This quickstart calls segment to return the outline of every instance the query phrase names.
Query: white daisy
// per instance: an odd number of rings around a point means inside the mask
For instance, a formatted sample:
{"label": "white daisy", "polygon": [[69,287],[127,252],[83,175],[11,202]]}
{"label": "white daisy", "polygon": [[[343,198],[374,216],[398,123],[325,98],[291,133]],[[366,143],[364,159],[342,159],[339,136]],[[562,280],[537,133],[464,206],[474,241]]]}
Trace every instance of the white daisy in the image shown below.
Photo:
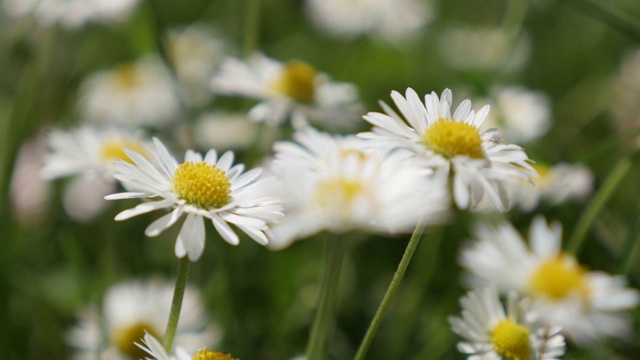
{"label": "white daisy", "polygon": [[576,164],[561,163],[551,166],[536,162],[533,166],[541,177],[533,178],[533,184],[528,182],[516,181],[509,186],[509,190],[514,204],[524,211],[530,211],[538,207],[541,202],[551,205],[558,205],[570,201],[581,201],[586,199],[592,192],[593,188],[594,176],[591,170],[587,166]]}
{"label": "white daisy", "polygon": [[484,123],[484,129],[488,129],[494,127],[499,127],[504,130],[505,138],[510,141],[527,143],[535,140],[546,134],[551,126],[551,103],[549,98],[544,93],[530,90],[519,86],[507,86],[497,88],[492,91],[492,97],[495,101],[495,105]]}
{"label": "white daisy", "polygon": [[[163,336],[170,310],[174,287],[172,282],[154,279],[149,281],[127,281],[115,285],[108,290],[104,298],[101,309],[89,308],[83,311],[78,322],[67,334],[67,342],[76,349],[75,359],[110,359],[114,360],[139,359],[145,356],[144,352],[134,344],[147,333],[157,336]],[[186,289],[174,344],[189,351],[194,351],[203,344],[215,345],[220,339],[219,330],[213,325],[208,324],[208,318],[199,293],[189,285]]]}
{"label": "white daisy", "polygon": [[209,90],[209,79],[213,74],[216,67],[222,59],[225,53],[226,46],[223,40],[215,36],[212,31],[203,25],[195,24],[184,28],[171,30],[168,35],[167,40],[167,46],[168,54],[176,70],[178,76],[187,93],[187,100],[196,105],[202,105],[211,99],[211,93]]}
{"label": "white daisy", "polygon": [[448,207],[448,199],[443,181],[439,182],[432,178],[429,172],[416,165],[402,153],[390,154],[372,151],[363,147],[363,141],[355,137],[335,137],[309,129],[294,134],[298,143],[286,142],[277,143],[274,147],[276,153],[272,171],[279,175],[287,216],[273,227],[274,240],[269,246],[277,249],[287,246],[296,239],[304,238],[324,230],[336,233],[341,233],[352,230],[361,230],[388,233],[400,233],[412,231],[422,217],[422,224],[429,224],[441,221]]}
{"label": "white daisy", "polygon": [[181,105],[170,76],[160,59],[155,56],[147,56],[135,62],[123,64],[112,70],[103,70],[92,75],[84,81],[80,88],[80,100],[79,104],[82,115],[89,121],[100,123],[158,127],[166,125],[177,120],[181,112]]}
{"label": "white daisy", "polygon": [[306,0],[305,5],[306,13],[316,27],[335,37],[350,39],[366,33],[390,43],[396,43],[406,41],[416,34],[432,19],[433,15],[430,2],[417,0]]}
{"label": "white daisy", "polygon": [[517,293],[510,292],[507,301],[506,314],[495,288],[485,288],[469,292],[459,300],[462,307],[462,317],[450,317],[449,321],[453,331],[467,340],[458,343],[458,351],[468,355],[469,360],[549,360],[558,359],[565,353],[565,343],[564,338],[560,333],[560,327],[543,327],[538,325],[536,321],[536,315],[530,311],[527,299],[518,299]]}
{"label": "white daisy", "polygon": [[565,335],[573,340],[579,345],[586,345],[599,338],[610,336],[621,338],[629,338],[632,334],[629,320],[623,311],[637,306],[639,299],[638,291],[626,287],[623,277],[614,277],[600,271],[588,271],[573,257],[561,251],[561,226],[556,222],[549,227],[543,217],[536,217],[532,223],[529,236],[529,246],[512,225],[504,223],[495,226],[479,225],[475,233],[475,241],[463,250],[460,257],[461,265],[469,270],[473,284],[492,284],[504,291],[515,289],[531,298],[533,308],[547,324],[561,325]]}
{"label": "white daisy", "polygon": [[50,206],[52,189],[49,183],[40,177],[32,175],[41,170],[43,158],[47,150],[45,142],[45,138],[40,132],[38,134],[23,141],[16,157],[13,170],[11,173],[10,190],[10,195],[12,215],[14,218],[30,226],[43,222],[47,219]]}
{"label": "white daisy", "polygon": [[144,359],[151,360],[234,360],[230,355],[217,352],[205,347],[200,349],[192,356],[184,349],[177,346],[174,352],[175,356],[168,354],[165,350],[162,345],[153,335],[146,333],[142,340],[142,344],[136,343],[137,346],[148,354],[152,356],[151,358],[147,357]]}
{"label": "white daisy", "polygon": [[110,127],[106,128],[90,126],[84,126],[69,131],[54,129],[48,135],[47,140],[50,150],[44,157],[44,164],[40,171],[41,177],[50,180],[65,177],[76,177],[63,190],[63,206],[67,214],[73,219],[80,222],[86,222],[92,220],[104,210],[108,204],[103,197],[117,190],[113,176],[114,172],[113,164],[118,160],[131,161],[124,151],[125,148],[138,151],[146,155],[143,134],[139,131],[133,131],[129,129]]}
{"label": "white daisy", "polygon": [[184,163],[178,164],[160,141],[154,138],[154,146],[147,149],[153,160],[148,160],[136,152],[126,151],[127,155],[132,159],[132,163],[121,161],[115,164],[116,172],[114,176],[130,191],[107,196],[106,200],[113,200],[137,198],[142,199],[153,199],[120,213],[114,219],[120,221],[159,209],[172,209],[169,213],[150,224],[145,231],[146,236],[156,236],[176,223],[185,214],[186,218],[176,241],[175,250],[176,256],[181,258],[187,255],[191,261],[196,261],[201,255],[205,245],[204,217],[210,219],[218,233],[230,244],[236,245],[240,242],[238,236],[227,223],[233,224],[258,243],[266,246],[271,236],[268,223],[281,217],[281,205],[267,194],[267,179],[259,179],[262,170],[257,168],[243,174],[244,164],[233,165],[234,154],[229,151],[219,157],[215,150],[208,151],[204,158],[196,152],[187,150]]}
{"label": "white daisy", "polygon": [[87,176],[96,176],[109,183],[113,183],[114,163],[119,160],[132,161],[124,151],[125,148],[138,152],[146,156],[143,133],[139,131],[124,128],[108,127],[83,126],[72,130],[67,131],[59,129],[55,129],[50,132],[47,139],[50,152],[44,157],[44,165],[41,171],[41,176],[49,180],[63,177],[80,175]]}
{"label": "white daisy", "polygon": [[505,181],[515,178],[530,179],[536,172],[528,163],[528,158],[523,149],[516,145],[504,143],[495,128],[480,133],[479,128],[489,112],[489,107],[485,106],[476,113],[471,108],[471,102],[465,99],[451,115],[452,93],[446,88],[440,99],[435,92],[425,96],[424,104],[413,89],[408,88],[405,97],[393,90],[391,96],[403,117],[399,116],[393,109],[383,102],[380,103],[386,114],[371,112],[363,117],[374,126],[372,132],[362,133],[358,136],[371,141],[372,146],[381,147],[407,149],[424,159],[435,169],[450,175],[453,179],[453,198],[457,206],[462,209],[474,207],[486,196],[493,208],[506,210],[510,206]]}
{"label": "white daisy", "polygon": [[38,23],[45,26],[55,24],[59,24],[68,28],[77,28],[89,22],[109,23],[114,22],[121,22],[127,19],[135,8],[139,0],[5,0],[3,5],[7,14],[12,17],[21,17],[32,13]]}
{"label": "white daisy", "polygon": [[270,125],[277,125],[290,118],[294,126],[304,126],[307,118],[335,128],[343,128],[355,125],[360,109],[356,87],[352,84],[333,82],[324,74],[318,72],[308,64],[300,61],[291,61],[284,64],[258,53],[249,58],[247,62],[232,58],[224,59],[220,71],[211,81],[211,87],[214,93],[244,96],[262,101],[249,111],[249,118],[254,121],[264,121]]}

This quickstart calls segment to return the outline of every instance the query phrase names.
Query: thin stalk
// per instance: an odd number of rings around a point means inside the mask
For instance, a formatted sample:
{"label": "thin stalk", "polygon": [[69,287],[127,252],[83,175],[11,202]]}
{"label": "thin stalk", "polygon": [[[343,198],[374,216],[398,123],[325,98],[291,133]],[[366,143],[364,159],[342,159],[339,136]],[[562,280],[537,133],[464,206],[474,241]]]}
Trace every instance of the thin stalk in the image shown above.
{"label": "thin stalk", "polygon": [[372,321],[360,345],[355,357],[356,360],[363,360],[366,355],[386,312],[387,309],[397,290],[420,240],[423,233],[424,227],[419,223],[413,233],[392,280]]}
{"label": "thin stalk", "polygon": [[243,42],[243,55],[248,56],[256,50],[258,42],[259,29],[261,0],[247,0],[247,9],[245,21],[245,28]]}
{"label": "thin stalk", "polygon": [[162,343],[165,350],[169,353],[171,350],[176,332],[180,314],[188,276],[191,263],[187,256],[179,260],[178,269],[174,291],[169,317]]}
{"label": "thin stalk", "polygon": [[325,271],[323,277],[316,315],[307,347],[306,354],[308,360],[321,360],[325,358],[325,347],[328,334],[329,325],[332,319],[333,315],[334,300],[346,250],[346,242],[342,239],[331,238],[327,240],[327,247],[325,255]]}
{"label": "thin stalk", "polygon": [[624,157],[615,166],[593,198],[591,200],[582,214],[572,234],[567,243],[567,251],[572,254],[576,255],[580,250],[583,244],[586,234],[593,223],[595,219],[611,196],[618,185],[631,168],[632,162],[631,157]]}
{"label": "thin stalk", "polygon": [[628,274],[631,268],[634,263],[634,259],[638,258],[634,255],[638,252],[638,247],[640,244],[640,206],[638,207],[635,214],[635,221],[632,228],[629,231],[620,261],[620,265],[619,272],[622,274]]}
{"label": "thin stalk", "polygon": [[602,2],[595,2],[587,0],[566,0],[565,2],[573,6],[579,10],[609,26],[614,29],[627,35],[636,41],[640,41],[640,22],[638,19],[634,19],[627,15],[606,5]]}

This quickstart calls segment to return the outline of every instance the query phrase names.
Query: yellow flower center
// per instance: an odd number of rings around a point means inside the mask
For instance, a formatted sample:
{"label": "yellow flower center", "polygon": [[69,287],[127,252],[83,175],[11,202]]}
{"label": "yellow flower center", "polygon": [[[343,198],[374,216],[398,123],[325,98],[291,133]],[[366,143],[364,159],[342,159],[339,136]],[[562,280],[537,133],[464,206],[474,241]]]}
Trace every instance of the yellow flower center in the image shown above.
{"label": "yellow flower center", "polygon": [[231,199],[231,184],[224,171],[219,169],[216,165],[209,165],[204,162],[185,162],[179,166],[174,174],[173,181],[174,190],[178,193],[180,199],[184,200],[189,204],[196,206],[203,209],[219,208],[229,203]]}
{"label": "yellow flower center", "polygon": [[126,327],[121,328],[116,330],[113,335],[113,341],[118,350],[122,353],[127,355],[132,358],[139,359],[145,358],[148,354],[143,350],[134,344],[134,342],[140,343],[141,339],[145,336],[145,331],[158,339],[158,335],[154,328],[148,324],[143,322],[138,322]]}
{"label": "yellow flower center", "polygon": [[318,186],[316,194],[316,200],[319,205],[325,208],[345,211],[351,207],[354,200],[367,190],[366,189],[365,185],[359,181],[341,178],[333,178],[321,182]]}
{"label": "yellow flower center", "polygon": [[316,76],[316,71],[306,63],[298,61],[292,61],[285,65],[281,76],[275,84],[275,88],[296,100],[303,103],[313,103],[314,99],[314,80]]}
{"label": "yellow flower center", "polygon": [[529,337],[529,329],[509,319],[504,319],[494,326],[491,332],[491,342],[496,352],[507,359],[518,360],[529,360],[531,353],[531,345]]}
{"label": "yellow flower center", "polygon": [[474,127],[468,124],[441,118],[429,127],[425,132],[423,136],[423,141],[426,147],[447,158],[451,158],[457,156],[466,156],[476,159],[484,158],[484,153],[482,147],[482,140],[478,130]]}
{"label": "yellow flower center", "polygon": [[136,152],[141,155],[146,157],[148,153],[141,143],[135,141],[129,140],[118,139],[116,140],[105,141],[102,145],[100,151],[100,155],[103,161],[107,163],[112,163],[118,160],[123,160],[130,163],[134,163],[124,151],[125,148]]}
{"label": "yellow flower center", "polygon": [[115,79],[120,88],[125,89],[130,89],[136,87],[139,81],[139,76],[138,71],[135,64],[125,64],[118,67],[115,71]]}
{"label": "yellow flower center", "polygon": [[192,356],[192,360],[236,360],[228,354],[224,354],[219,352],[214,351],[205,347],[206,348],[199,349],[197,353],[196,354]]}
{"label": "yellow flower center", "polygon": [[566,255],[559,255],[542,263],[529,280],[529,289],[533,294],[545,296],[550,299],[557,300],[564,299],[573,294],[577,294],[586,300],[590,292],[586,276],[588,271]]}

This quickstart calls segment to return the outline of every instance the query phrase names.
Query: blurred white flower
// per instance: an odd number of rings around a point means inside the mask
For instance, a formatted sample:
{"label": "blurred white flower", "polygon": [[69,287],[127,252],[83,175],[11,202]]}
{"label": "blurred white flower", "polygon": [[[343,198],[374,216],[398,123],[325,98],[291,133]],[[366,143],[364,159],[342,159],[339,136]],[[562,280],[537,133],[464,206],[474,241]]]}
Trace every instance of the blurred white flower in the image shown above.
{"label": "blurred white flower", "polygon": [[205,237],[204,218],[209,219],[222,238],[233,246],[239,244],[239,237],[228,224],[233,224],[261,245],[266,245],[272,236],[268,223],[282,217],[282,207],[277,200],[268,194],[268,179],[259,178],[262,171],[259,167],[243,174],[244,164],[233,165],[234,153],[229,151],[219,157],[215,150],[209,150],[205,156],[188,149],[185,155],[185,161],[179,165],[160,141],[154,138],[154,146],[148,148],[151,160],[147,160],[141,155],[132,151],[126,151],[132,162],[120,161],[115,164],[116,172],[115,177],[130,191],[107,196],[106,200],[130,199],[134,198],[148,200],[117,215],[114,220],[121,221],[159,209],[170,209],[171,211],[150,224],[145,231],[145,235],[155,237],[173,225],[186,213],[186,218],[182,226],[175,245],[175,255],[180,258],[187,255],[192,262],[199,259],[205,247]]}
{"label": "blurred white flower", "polygon": [[[619,72],[612,80],[612,87],[610,91],[602,96],[609,106],[610,111],[614,114],[615,123],[619,129],[626,131],[633,129],[637,129],[640,121],[640,48],[635,48],[628,52],[624,57],[620,65]],[[633,148],[637,148],[638,144],[637,142]],[[638,141],[637,135],[634,140]]]}
{"label": "blurred white flower", "polygon": [[590,195],[593,189],[593,174],[588,167],[576,164],[559,163],[551,167],[537,162],[533,166],[540,176],[533,179],[533,184],[528,182],[520,181],[513,182],[509,187],[512,199],[514,204],[524,211],[531,211],[538,207],[539,203],[543,202],[550,205],[558,205],[568,201],[579,201],[583,200]]}
{"label": "blurred white flower", "polygon": [[44,158],[44,165],[40,173],[46,179],[51,180],[62,177],[82,175],[91,177],[96,176],[109,183],[115,183],[113,163],[119,160],[131,161],[124,149],[136,151],[146,154],[143,135],[141,131],[115,127],[99,127],[86,125],[69,131],[54,129],[49,133],[47,138],[50,151]]}
{"label": "blurred white flower", "polygon": [[[146,353],[135,344],[147,333],[160,338],[164,333],[171,306],[174,287],[172,282],[155,279],[148,281],[126,281],[112,286],[105,295],[101,309],[88,308],[79,314],[79,322],[66,334],[67,342],[77,350],[74,359],[104,359],[117,360],[140,359],[145,357]],[[220,330],[211,323],[198,291],[187,285],[184,296],[182,309],[175,339],[175,346],[193,352],[204,344],[215,345],[221,338]]]}
{"label": "blurred white flower", "polygon": [[68,131],[55,129],[50,132],[47,139],[50,151],[44,158],[44,163],[40,171],[41,176],[48,180],[64,177],[76,177],[64,190],[63,201],[64,209],[70,217],[79,222],[88,222],[97,216],[108,206],[108,202],[104,200],[104,196],[113,193],[116,189],[113,164],[119,160],[131,161],[124,151],[125,148],[139,151],[145,154],[143,137],[142,132],[130,129],[111,127],[105,128],[88,125]]}
{"label": "blurred white flower", "polygon": [[436,181],[430,172],[408,160],[407,156],[399,153],[391,154],[364,148],[362,140],[352,136],[340,137],[320,133],[310,128],[293,135],[298,143],[286,142],[276,143],[274,147],[276,154],[272,166],[273,170],[279,177],[286,216],[273,227],[274,237],[269,247],[275,249],[285,248],[295,240],[304,238],[324,230],[336,233],[358,230],[388,233],[400,233],[411,232],[420,220],[423,225],[441,222],[448,209],[448,198],[444,181]]}
{"label": "blurred white flower", "polygon": [[469,360],[551,360],[558,359],[565,353],[565,341],[558,326],[548,327],[541,326],[537,321],[537,315],[530,310],[528,299],[518,299],[517,292],[510,292],[507,299],[506,313],[495,288],[489,287],[469,292],[459,300],[462,307],[461,317],[448,317],[453,331],[466,340],[458,343],[458,350],[467,355]]}
{"label": "blurred white flower", "polygon": [[475,241],[462,250],[459,261],[470,273],[470,280],[474,286],[490,284],[505,292],[514,289],[531,298],[532,308],[547,325],[560,325],[565,336],[581,346],[587,346],[594,341],[604,337],[612,337],[630,339],[634,337],[630,319],[623,311],[637,307],[639,299],[638,291],[626,287],[625,280],[621,277],[615,277],[601,271],[588,271],[572,256],[562,252],[561,245],[562,230],[559,223],[548,225],[543,217],[537,216],[530,226],[528,246],[523,238],[511,224],[503,223],[493,226],[482,224],[478,225],[475,232]]}
{"label": "blurred white flower", "polygon": [[191,132],[196,145],[201,148],[232,149],[244,149],[251,145],[255,140],[257,130],[254,123],[250,122],[245,114],[237,114],[229,113],[216,112],[212,113],[203,114],[197,121]]}
{"label": "blurred white flower", "polygon": [[521,35],[514,39],[510,34],[499,28],[485,28],[457,27],[446,30],[441,37],[438,47],[441,55],[448,65],[457,70],[514,71],[520,69],[529,58],[531,44],[527,36]]}
{"label": "blurred white flower", "polygon": [[33,176],[39,172],[42,165],[42,160],[46,150],[45,138],[40,134],[23,142],[18,152],[15,162],[10,187],[10,196],[13,213],[18,220],[30,223],[36,223],[45,219],[50,203],[50,197],[51,189],[49,183],[38,176]]}
{"label": "blurred white flower", "polygon": [[305,5],[306,14],[317,28],[335,37],[348,39],[367,34],[390,43],[405,42],[420,31],[433,18],[433,11],[430,2],[418,0],[306,0]]}
{"label": "blurred white flower", "polygon": [[87,121],[105,124],[117,124],[133,126],[143,126],[160,127],[178,120],[181,110],[181,105],[170,76],[160,59],[154,56],[147,56],[135,62],[122,64],[115,69],[99,71],[86,79],[80,88],[80,98],[79,105],[82,114]]}
{"label": "blurred white flower", "polygon": [[250,57],[246,62],[233,58],[227,58],[222,62],[220,72],[211,79],[211,88],[213,93],[244,96],[262,101],[249,111],[249,118],[254,121],[264,121],[270,125],[279,125],[289,118],[295,127],[305,127],[308,119],[330,128],[348,128],[356,126],[360,110],[357,88],[353,84],[331,81],[327,75],[318,72],[309,65],[300,61],[291,61],[284,64],[258,53]]}
{"label": "blurred white flower", "polygon": [[221,38],[214,36],[213,32],[208,29],[204,26],[195,24],[181,29],[175,29],[169,32],[167,40],[168,53],[171,60],[176,69],[177,74],[187,93],[186,99],[196,105],[202,105],[211,99],[212,95],[209,89],[209,80],[213,74],[215,69],[222,59],[226,50],[226,46],[224,42]]}
{"label": "blurred white flower", "polygon": [[399,110],[402,117],[386,104],[381,102],[384,113],[370,112],[363,118],[374,126],[373,131],[357,135],[372,142],[372,146],[378,147],[407,149],[425,161],[427,165],[453,179],[453,198],[460,209],[473,208],[485,197],[489,204],[497,210],[507,210],[510,206],[507,188],[507,181],[519,178],[527,180],[536,175],[523,149],[516,145],[504,143],[496,129],[491,129],[481,133],[479,129],[489,112],[489,106],[485,106],[475,113],[469,100],[464,100],[451,115],[452,93],[447,88],[440,97],[434,92],[426,95],[423,103],[413,89],[408,88],[405,97],[393,90],[391,96]]}
{"label": "blurred white flower", "polygon": [[139,0],[4,0],[3,4],[5,12],[11,17],[21,17],[32,14],[40,25],[49,26],[47,25],[58,24],[68,28],[76,28],[84,25],[89,22],[107,23],[116,22],[122,22],[126,20],[138,4]]}
{"label": "blurred white flower", "polygon": [[551,107],[550,100],[544,93],[529,90],[519,86],[507,86],[505,87],[500,87],[494,90],[492,96],[495,102],[495,106],[492,106],[492,110],[484,124],[483,129],[488,129],[494,127],[498,127],[502,129],[507,140],[519,143],[527,143],[537,139],[546,134],[551,126]]}

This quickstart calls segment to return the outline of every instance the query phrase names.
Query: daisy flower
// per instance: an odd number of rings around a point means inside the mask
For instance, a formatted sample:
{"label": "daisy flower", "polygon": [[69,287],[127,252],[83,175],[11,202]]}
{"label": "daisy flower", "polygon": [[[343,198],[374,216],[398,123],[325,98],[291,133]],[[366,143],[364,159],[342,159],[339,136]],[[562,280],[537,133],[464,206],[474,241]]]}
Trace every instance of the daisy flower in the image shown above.
{"label": "daisy flower", "polygon": [[440,97],[434,92],[426,96],[423,104],[414,89],[408,88],[405,97],[393,90],[391,96],[404,119],[385,103],[380,103],[386,113],[370,112],[363,118],[374,126],[372,132],[362,133],[358,136],[371,141],[375,147],[408,149],[417,156],[426,160],[431,168],[443,172],[453,179],[453,198],[460,209],[474,208],[485,196],[494,208],[505,210],[510,207],[505,181],[515,178],[528,180],[535,175],[535,171],[528,163],[528,158],[523,149],[516,145],[504,143],[498,133],[497,129],[491,129],[481,133],[479,129],[489,112],[489,106],[485,106],[476,113],[471,109],[472,105],[469,100],[464,100],[451,115],[452,93],[447,88]]}
{"label": "daisy flower", "polygon": [[350,39],[361,35],[368,34],[387,42],[394,43],[405,41],[415,35],[432,19],[433,15],[430,2],[415,0],[378,0],[356,1],[328,0],[308,0],[304,3],[307,15],[318,29],[338,38]]}
{"label": "daisy flower", "polygon": [[215,36],[206,26],[197,24],[186,27],[172,30],[168,33],[167,42],[168,54],[176,70],[178,76],[187,94],[187,99],[195,105],[201,106],[211,99],[211,93],[209,89],[209,79],[225,54],[226,45],[222,39]]}
{"label": "daisy flower", "polygon": [[124,152],[124,148],[138,151],[145,156],[147,155],[144,145],[144,138],[142,132],[128,129],[113,127],[99,127],[86,125],[79,128],[68,130],[54,129],[47,136],[49,151],[44,157],[44,164],[40,171],[41,177],[48,180],[66,177],[74,177],[73,181],[65,187],[63,195],[63,206],[68,215],[76,221],[85,222],[93,219],[104,210],[107,204],[103,197],[117,190],[114,177],[114,163],[119,160],[132,161]]}
{"label": "daisy flower", "polygon": [[[113,285],[106,293],[100,310],[93,307],[85,309],[80,314],[78,323],[67,333],[67,342],[76,349],[75,359],[106,359],[119,360],[144,358],[145,352],[135,345],[146,333],[161,337],[164,333],[170,310],[174,287],[172,282],[153,279],[149,281],[132,280]],[[188,286],[183,301],[183,306],[174,344],[189,351],[194,351],[203,344],[215,345],[220,339],[221,333],[214,325],[208,324],[205,307],[197,290]]]}
{"label": "daisy flower", "polygon": [[264,121],[270,125],[278,125],[290,118],[294,126],[306,126],[306,118],[318,121],[322,124],[337,128],[343,128],[356,125],[360,107],[356,88],[353,84],[332,82],[326,74],[318,72],[308,64],[300,61],[291,61],[284,64],[258,53],[250,57],[247,62],[232,58],[223,59],[219,73],[210,81],[213,93],[244,96],[262,101],[249,111],[249,118],[254,121]]}
{"label": "daisy flower", "polygon": [[40,173],[45,179],[52,180],[57,178],[80,175],[87,176],[96,176],[107,182],[113,183],[114,163],[119,160],[132,162],[124,150],[126,148],[147,156],[142,132],[124,128],[112,127],[99,127],[87,125],[69,131],[54,129],[48,135],[47,140],[50,151],[44,158],[44,165]]}
{"label": "daisy flower", "polygon": [[580,201],[585,199],[592,193],[594,178],[592,171],[586,166],[575,164],[561,163],[551,166],[541,163],[537,163],[533,165],[540,177],[533,179],[533,184],[528,182],[517,181],[509,186],[510,192],[515,205],[524,211],[530,211],[538,207],[541,202],[551,205],[558,205],[571,200],[576,201]]}
{"label": "daisy flower", "polygon": [[416,165],[402,153],[389,154],[365,148],[362,140],[352,136],[342,137],[328,135],[309,128],[294,135],[298,143],[288,142],[277,143],[274,147],[276,153],[272,168],[281,181],[286,217],[273,227],[274,240],[269,247],[277,249],[287,246],[296,239],[304,238],[324,230],[336,233],[342,233],[352,230],[361,230],[388,233],[412,232],[421,218],[424,225],[441,221],[448,207],[448,199],[443,182],[437,182],[428,171]]}
{"label": "daisy flower", "polygon": [[469,292],[459,300],[462,307],[462,317],[450,317],[449,321],[454,332],[466,339],[458,344],[458,351],[468,355],[469,360],[549,360],[558,359],[565,353],[565,342],[558,326],[543,327],[536,323],[536,315],[530,311],[527,299],[518,299],[517,293],[510,291],[507,301],[506,313],[495,288],[485,288]]}
{"label": "daisy flower", "polygon": [[539,216],[532,222],[529,235],[529,246],[522,237],[511,224],[503,223],[495,226],[479,225],[476,230],[475,241],[463,250],[460,256],[460,262],[470,273],[472,284],[493,284],[503,291],[514,289],[531,298],[533,308],[547,324],[552,324],[561,326],[565,335],[580,345],[587,345],[597,339],[605,337],[630,338],[632,333],[629,320],[623,311],[637,306],[639,299],[638,291],[626,287],[623,277],[615,277],[601,271],[589,271],[572,256],[561,251],[561,226],[557,223],[548,226],[545,219]]}
{"label": "daisy flower", "polygon": [[491,112],[484,123],[484,128],[500,127],[504,132],[505,138],[511,141],[528,143],[538,139],[542,136],[547,133],[551,125],[551,101],[545,93],[530,90],[519,86],[505,86],[492,90],[492,97],[496,103]]}
{"label": "daisy flower", "polygon": [[79,105],[82,115],[89,121],[98,123],[115,124],[122,124],[130,126],[147,126],[158,127],[166,125],[178,119],[181,111],[181,105],[170,76],[158,57],[154,56],[147,56],[135,62],[121,64],[114,69],[100,71],[87,78],[80,87],[80,100]]}
{"label": "daisy flower", "polygon": [[136,343],[134,344],[151,356],[151,358],[147,357],[144,359],[151,360],[236,360],[229,355],[214,351],[205,347],[200,349],[192,356],[184,349],[180,347],[176,347],[175,352],[175,356],[168,354],[165,350],[162,345],[153,335],[146,333],[143,339],[141,340],[142,344]]}
{"label": "daisy flower", "polygon": [[237,245],[240,239],[228,224],[233,224],[258,243],[266,246],[272,236],[267,223],[282,217],[281,205],[273,198],[268,195],[267,179],[259,179],[262,170],[257,168],[243,174],[244,168],[242,164],[233,165],[234,152],[226,152],[219,157],[215,150],[208,151],[205,157],[191,150],[186,151],[185,161],[179,165],[159,140],[154,138],[154,145],[147,148],[151,161],[136,152],[125,150],[126,154],[132,159],[132,163],[120,161],[115,164],[116,173],[114,177],[120,181],[130,191],[107,196],[106,200],[130,199],[134,198],[150,200],[122,212],[115,217],[115,221],[122,221],[138,215],[161,209],[170,209],[171,211],[149,225],[145,231],[146,236],[156,236],[173,225],[184,215],[186,216],[175,245],[175,255],[181,258],[187,255],[191,261],[196,261],[203,252],[205,239],[204,218],[209,219],[222,238],[232,245]]}

